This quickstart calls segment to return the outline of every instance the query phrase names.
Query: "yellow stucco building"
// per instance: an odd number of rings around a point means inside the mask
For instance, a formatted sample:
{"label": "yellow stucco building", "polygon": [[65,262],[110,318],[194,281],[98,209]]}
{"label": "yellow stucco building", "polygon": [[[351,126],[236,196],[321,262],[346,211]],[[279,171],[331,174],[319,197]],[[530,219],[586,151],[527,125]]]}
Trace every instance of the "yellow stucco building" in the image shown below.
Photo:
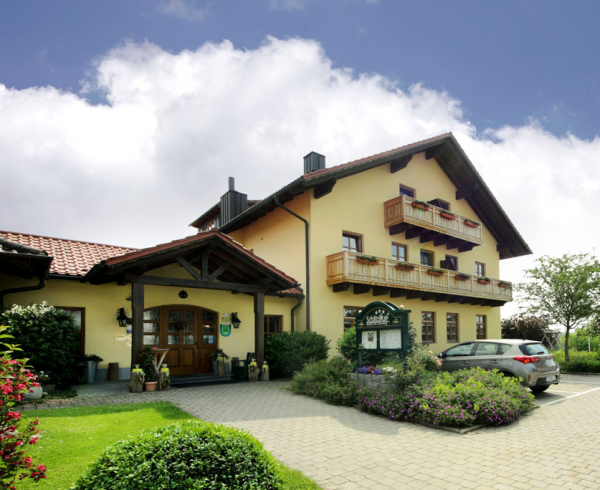
{"label": "yellow stucco building", "polygon": [[[220,201],[191,224],[199,230],[197,235],[143,250],[136,250],[4,232],[0,232],[5,250],[0,255],[13,255],[0,264],[0,292],[6,304],[46,301],[57,306],[74,309],[83,321],[81,352],[98,354],[108,362],[120,362],[120,377],[128,377],[131,360],[144,344],[170,348],[169,363],[173,375],[210,372],[209,356],[218,345],[230,355],[244,358],[247,352],[256,352],[259,358],[264,337],[293,329],[318,331],[333,342],[353,323],[355,312],[374,300],[392,302],[407,309],[420,338],[438,352],[459,341],[500,337],[500,306],[512,299],[511,285],[499,278],[499,260],[532,253],[451,133],[338,166],[326,169],[324,157],[313,152],[305,157],[303,175],[264,200],[250,201],[246,195],[231,188]],[[45,252],[53,258],[48,279],[43,288],[26,291],[19,288],[37,286],[35,266],[45,256],[31,251],[32,262],[15,273],[15,255],[27,256],[27,250],[15,250],[14,242]],[[115,321],[115,312],[122,307],[133,319],[130,334]],[[234,311],[242,322],[238,329],[231,326]]]}

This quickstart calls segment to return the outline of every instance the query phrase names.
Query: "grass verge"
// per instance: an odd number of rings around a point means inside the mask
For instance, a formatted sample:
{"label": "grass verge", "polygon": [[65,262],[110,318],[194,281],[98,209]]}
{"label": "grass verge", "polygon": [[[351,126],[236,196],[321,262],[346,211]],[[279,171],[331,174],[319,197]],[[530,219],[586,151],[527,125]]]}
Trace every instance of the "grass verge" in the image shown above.
{"label": "grass verge", "polygon": [[[153,427],[158,427],[194,418],[189,414],[167,402],[54,409],[24,412],[23,417],[28,418],[40,417],[41,436],[37,445],[29,452],[35,462],[48,466],[47,479],[36,483],[25,480],[19,483],[18,489],[52,489],[61,490],[68,489],[86,470],[89,464],[96,460],[105,449],[119,440]],[[284,481],[284,489],[319,490],[318,486],[299,472],[291,469],[280,463],[281,476]]]}

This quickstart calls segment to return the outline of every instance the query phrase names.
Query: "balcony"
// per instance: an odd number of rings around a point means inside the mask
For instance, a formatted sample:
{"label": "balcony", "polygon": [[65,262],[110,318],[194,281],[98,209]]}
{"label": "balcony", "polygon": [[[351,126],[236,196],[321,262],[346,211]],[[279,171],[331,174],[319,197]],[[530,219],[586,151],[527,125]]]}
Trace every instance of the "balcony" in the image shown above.
{"label": "balcony", "polygon": [[[459,272],[439,269],[377,257],[378,263],[364,263],[358,258],[364,255],[346,251],[327,256],[327,285],[332,285],[334,292],[347,291],[353,285],[354,293],[359,294],[371,291],[374,296],[389,294],[391,298],[404,297],[408,299],[434,300],[440,302],[467,304],[486,306],[501,306],[513,299],[511,285],[498,279],[489,279],[489,283],[482,284],[484,278],[469,275],[465,278],[456,278]],[[412,270],[398,269],[396,265],[414,269]],[[440,271],[441,275],[432,275],[434,271]]]}
{"label": "balcony", "polygon": [[407,196],[402,195],[384,203],[384,226],[389,229],[390,235],[405,233],[406,240],[419,237],[422,244],[433,240],[435,246],[446,245],[447,249],[457,248],[459,252],[471,251],[473,247],[482,244],[482,228],[480,223],[449,212],[431,204],[422,205],[421,202]]}

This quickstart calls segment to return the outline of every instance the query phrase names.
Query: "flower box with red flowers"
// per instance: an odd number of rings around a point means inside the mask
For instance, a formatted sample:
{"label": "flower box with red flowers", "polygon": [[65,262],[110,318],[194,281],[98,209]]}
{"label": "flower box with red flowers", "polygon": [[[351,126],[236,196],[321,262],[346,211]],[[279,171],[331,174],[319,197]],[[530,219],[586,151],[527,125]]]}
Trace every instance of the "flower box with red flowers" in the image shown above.
{"label": "flower box with red flowers", "polygon": [[409,264],[396,264],[395,267],[397,270],[410,271],[411,271],[415,270],[415,265]]}
{"label": "flower box with red flowers", "polygon": [[512,284],[507,282],[499,282],[498,285],[498,287],[507,289],[510,288],[511,288]]}
{"label": "flower box with red flowers", "polygon": [[425,211],[429,210],[429,204],[425,202],[414,200],[411,204],[412,207],[415,208],[420,209]]}
{"label": "flower box with red flowers", "polygon": [[453,214],[448,212],[442,211],[440,213],[440,217],[441,217],[447,220],[456,220],[456,215]]}
{"label": "flower box with red flowers", "polygon": [[476,222],[468,219],[465,219],[464,222],[465,226],[467,226],[473,228],[477,228],[480,226],[479,223]]}
{"label": "flower box with red flowers", "polygon": [[488,278],[480,278],[476,281],[480,284],[487,285],[491,283],[491,280]]}
{"label": "flower box with red flowers", "polygon": [[455,280],[462,281],[466,281],[470,279],[471,277],[471,276],[464,274],[456,274],[454,277]]}
{"label": "flower box with red flowers", "polygon": [[445,273],[445,271],[437,269],[429,269],[428,271],[427,269],[427,274],[434,276],[443,276]]}
{"label": "flower box with red flowers", "polygon": [[379,259],[373,256],[374,257],[364,256],[358,256],[356,260],[357,260],[357,262],[369,265],[378,265],[379,263]]}

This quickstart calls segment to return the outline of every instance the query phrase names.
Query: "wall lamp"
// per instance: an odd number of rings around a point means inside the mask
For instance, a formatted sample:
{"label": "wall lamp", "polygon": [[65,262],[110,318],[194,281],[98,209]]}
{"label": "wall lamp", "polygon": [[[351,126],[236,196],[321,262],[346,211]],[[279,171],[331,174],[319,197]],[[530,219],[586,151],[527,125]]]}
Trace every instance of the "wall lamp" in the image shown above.
{"label": "wall lamp", "polygon": [[241,320],[238,318],[237,313],[238,312],[233,312],[230,314],[230,318],[232,325],[233,323],[234,328],[239,328],[241,323]]}
{"label": "wall lamp", "polygon": [[130,326],[132,323],[132,319],[128,317],[127,316],[124,308],[119,308],[117,312],[117,315],[116,320],[117,320],[120,327],[125,327],[129,324]]}

